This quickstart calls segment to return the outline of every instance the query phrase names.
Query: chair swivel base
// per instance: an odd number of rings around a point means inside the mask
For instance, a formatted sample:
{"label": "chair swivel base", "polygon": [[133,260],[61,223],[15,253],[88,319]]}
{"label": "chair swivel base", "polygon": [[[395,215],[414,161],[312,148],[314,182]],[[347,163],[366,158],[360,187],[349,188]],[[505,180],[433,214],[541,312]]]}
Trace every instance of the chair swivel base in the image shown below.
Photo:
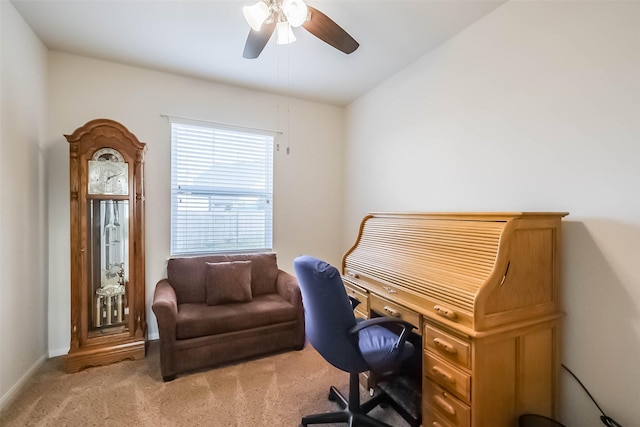
{"label": "chair swivel base", "polygon": [[[343,409],[340,411],[309,415],[302,418],[301,426],[330,423],[347,423],[351,427],[361,426],[374,427],[392,427],[367,415],[367,413],[380,404],[385,402],[387,397],[384,393],[375,396],[361,405],[359,403],[359,394],[358,401],[350,405],[348,400],[333,386],[331,386],[328,397],[330,401],[335,401]],[[353,385],[350,385],[350,393],[353,393]],[[359,386],[356,375],[356,382],[358,388]],[[359,389],[356,389],[355,393],[359,393]]]}

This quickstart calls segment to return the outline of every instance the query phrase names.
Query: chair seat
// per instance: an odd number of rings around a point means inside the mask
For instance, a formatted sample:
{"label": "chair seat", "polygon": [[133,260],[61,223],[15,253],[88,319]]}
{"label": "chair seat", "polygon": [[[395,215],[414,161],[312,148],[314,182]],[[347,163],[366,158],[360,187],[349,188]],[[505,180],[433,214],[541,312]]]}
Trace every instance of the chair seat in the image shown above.
{"label": "chair seat", "polygon": [[249,303],[232,303],[212,306],[204,303],[179,304],[176,327],[176,339],[186,339],[237,331],[296,320],[297,309],[278,294],[257,295]]}
{"label": "chair seat", "polygon": [[[398,335],[381,326],[375,325],[364,329],[359,332],[359,347],[363,357],[372,370],[381,373],[397,369],[400,365],[412,355],[414,347],[409,341],[405,341],[404,348],[398,348],[396,344],[398,340]],[[400,357],[395,357],[400,354]]]}

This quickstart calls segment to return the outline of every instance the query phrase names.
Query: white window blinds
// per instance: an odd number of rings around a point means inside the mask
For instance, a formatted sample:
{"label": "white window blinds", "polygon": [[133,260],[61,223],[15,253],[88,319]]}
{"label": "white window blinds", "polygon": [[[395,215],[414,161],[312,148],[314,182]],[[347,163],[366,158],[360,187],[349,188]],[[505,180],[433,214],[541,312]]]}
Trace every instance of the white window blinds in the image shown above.
{"label": "white window blinds", "polygon": [[273,136],[247,131],[230,130],[216,125],[183,123],[172,120],[171,127],[172,151],[171,184],[171,255],[250,251],[267,251],[272,249]]}

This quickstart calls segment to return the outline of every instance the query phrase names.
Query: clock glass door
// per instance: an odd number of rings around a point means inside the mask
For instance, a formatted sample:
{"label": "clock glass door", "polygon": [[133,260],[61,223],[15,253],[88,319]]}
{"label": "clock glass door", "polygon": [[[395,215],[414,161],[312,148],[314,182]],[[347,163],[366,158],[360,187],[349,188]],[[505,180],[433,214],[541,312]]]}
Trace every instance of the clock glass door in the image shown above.
{"label": "clock glass door", "polygon": [[113,199],[88,199],[88,234],[90,250],[88,260],[89,264],[88,291],[87,296],[89,300],[87,306],[91,308],[89,315],[89,338],[106,334],[123,332],[128,330],[128,317],[129,311],[128,302],[129,264],[129,201]]}

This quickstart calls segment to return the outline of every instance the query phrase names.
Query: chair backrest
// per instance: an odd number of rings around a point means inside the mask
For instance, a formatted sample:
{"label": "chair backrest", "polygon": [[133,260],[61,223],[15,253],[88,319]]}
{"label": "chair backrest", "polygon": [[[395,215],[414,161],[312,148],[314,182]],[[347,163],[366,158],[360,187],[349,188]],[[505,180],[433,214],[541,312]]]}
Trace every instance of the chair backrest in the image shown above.
{"label": "chair backrest", "polygon": [[357,324],[339,272],[336,268],[321,260],[310,256],[299,256],[294,261],[294,268],[302,295],[305,317],[306,336],[313,347],[330,363],[339,369],[348,372],[362,372],[369,369],[359,350],[357,336],[348,332]]}

